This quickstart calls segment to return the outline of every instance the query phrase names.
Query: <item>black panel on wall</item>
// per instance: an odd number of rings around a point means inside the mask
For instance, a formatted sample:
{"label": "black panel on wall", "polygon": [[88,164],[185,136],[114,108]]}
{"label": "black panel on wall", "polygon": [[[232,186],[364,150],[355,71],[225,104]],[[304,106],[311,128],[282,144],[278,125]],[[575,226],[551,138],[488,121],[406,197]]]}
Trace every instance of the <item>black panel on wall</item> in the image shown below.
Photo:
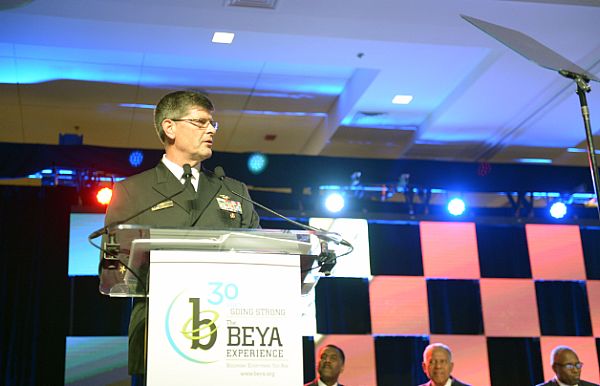
{"label": "black panel on wall", "polygon": [[130,311],[131,299],[127,298],[114,298],[100,294],[98,290],[99,279],[95,276],[75,276],[70,278],[70,303],[69,336],[127,336]]}
{"label": "black panel on wall", "polygon": [[585,282],[583,281],[536,281],[535,285],[541,331],[542,335],[573,336],[588,336],[592,335],[591,321],[590,316],[588,299]]}
{"label": "black panel on wall", "polygon": [[482,310],[479,284],[479,280],[457,280],[435,279],[427,279],[427,286],[430,324],[430,330],[432,334],[483,334],[483,327]]}
{"label": "black panel on wall", "polygon": [[598,358],[600,359],[600,338],[596,338],[595,341],[596,345],[597,357]]}
{"label": "black panel on wall", "polygon": [[600,280],[600,229],[596,228],[580,228],[580,231],[587,275],[587,279],[594,280]]}
{"label": "black panel on wall", "polygon": [[422,354],[425,348],[429,343],[428,337],[424,336],[376,336],[374,341],[375,346],[377,386],[415,385],[425,383],[427,379],[421,368],[422,358]]}
{"label": "black panel on wall", "polygon": [[368,280],[363,278],[348,278],[326,277],[320,279],[317,284],[315,290],[315,299],[317,323],[317,332],[321,334],[370,334],[371,330],[370,309]]}
{"label": "black panel on wall", "polygon": [[32,385],[36,384],[57,385],[64,382],[68,305],[68,284],[67,279],[68,263],[69,208],[76,202],[75,189],[63,187],[28,187],[0,186],[0,291],[0,385]]}
{"label": "black panel on wall", "polygon": [[303,365],[304,383],[307,383],[315,379],[316,375],[315,349],[314,342],[314,337],[310,336],[305,336],[302,338],[303,352]]}
{"label": "black panel on wall", "polygon": [[418,224],[392,224],[369,222],[369,248],[371,271],[373,275],[388,275],[423,276],[423,266],[420,241],[420,230]]}
{"label": "black panel on wall", "polygon": [[476,224],[476,229],[480,268],[481,277],[496,278],[532,278],[525,230],[523,225],[512,226]]}
{"label": "black panel on wall", "polygon": [[492,386],[523,385],[535,385],[543,381],[543,376],[542,359],[539,338],[487,338],[489,366],[490,366],[490,376]]}

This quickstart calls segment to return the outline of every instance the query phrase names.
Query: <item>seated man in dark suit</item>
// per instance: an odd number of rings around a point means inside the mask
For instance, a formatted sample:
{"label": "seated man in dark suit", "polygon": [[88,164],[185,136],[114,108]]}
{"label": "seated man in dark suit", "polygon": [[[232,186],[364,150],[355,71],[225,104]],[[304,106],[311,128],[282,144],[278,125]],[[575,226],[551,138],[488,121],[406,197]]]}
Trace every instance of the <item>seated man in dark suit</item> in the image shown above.
{"label": "seated man in dark suit", "polygon": [[556,346],[551,353],[551,362],[552,368],[556,375],[552,380],[538,385],[539,386],[599,386],[596,384],[585,381],[580,379],[581,371],[583,366],[574,350],[566,346]]}
{"label": "seated man in dark suit", "polygon": [[451,376],[453,368],[452,355],[450,348],[444,344],[438,343],[434,343],[427,346],[424,350],[422,368],[430,381],[419,386],[469,386],[469,385],[462,383]]}
{"label": "seated man in dark suit", "polygon": [[344,352],[337,346],[330,344],[322,347],[319,351],[318,358],[319,356],[317,368],[318,374],[316,379],[304,386],[344,386],[338,383],[338,379],[340,375],[344,370],[345,358]]}

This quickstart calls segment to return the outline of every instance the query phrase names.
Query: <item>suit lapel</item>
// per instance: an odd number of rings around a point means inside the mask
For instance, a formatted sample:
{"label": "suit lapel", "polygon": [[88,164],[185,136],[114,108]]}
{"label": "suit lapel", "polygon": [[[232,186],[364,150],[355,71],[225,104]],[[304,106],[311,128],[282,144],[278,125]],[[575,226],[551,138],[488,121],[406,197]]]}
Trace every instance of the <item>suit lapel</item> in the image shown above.
{"label": "suit lapel", "polygon": [[204,212],[210,203],[215,198],[221,187],[221,183],[216,177],[209,177],[203,169],[200,174],[198,190],[194,204],[191,213],[191,224],[193,227]]}
{"label": "suit lapel", "polygon": [[169,170],[161,161],[155,169],[156,173],[156,182],[152,188],[165,197],[172,197],[171,200],[175,202],[179,206],[188,213],[190,213],[189,200],[190,199],[185,192],[178,194],[177,193],[181,191],[183,187],[181,183]]}

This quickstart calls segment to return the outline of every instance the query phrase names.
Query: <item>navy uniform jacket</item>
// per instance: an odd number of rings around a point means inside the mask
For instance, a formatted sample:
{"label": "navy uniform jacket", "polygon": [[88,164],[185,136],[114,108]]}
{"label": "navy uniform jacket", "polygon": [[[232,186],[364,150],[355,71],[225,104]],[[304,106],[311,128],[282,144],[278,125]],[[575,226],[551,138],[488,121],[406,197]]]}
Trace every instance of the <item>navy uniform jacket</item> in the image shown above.
{"label": "navy uniform jacket", "polygon": [[[226,182],[227,188],[212,172],[204,170],[200,172],[197,194],[185,191],[176,195],[184,186],[161,161],[156,167],[121,181],[114,186],[112,199],[106,213],[105,225],[116,223],[128,218],[138,212],[143,212],[126,223],[152,226],[184,228],[189,227],[201,229],[259,228],[259,218],[252,204],[232,194],[228,188],[245,197],[249,197],[248,189],[244,183],[228,178]],[[129,327],[129,374],[144,374],[143,350],[145,317],[146,311],[144,301],[136,301],[132,310]],[[221,208],[217,199],[223,196],[241,204],[241,213],[237,213]],[[144,210],[150,206],[154,209]],[[164,200],[172,195],[170,200]]]}

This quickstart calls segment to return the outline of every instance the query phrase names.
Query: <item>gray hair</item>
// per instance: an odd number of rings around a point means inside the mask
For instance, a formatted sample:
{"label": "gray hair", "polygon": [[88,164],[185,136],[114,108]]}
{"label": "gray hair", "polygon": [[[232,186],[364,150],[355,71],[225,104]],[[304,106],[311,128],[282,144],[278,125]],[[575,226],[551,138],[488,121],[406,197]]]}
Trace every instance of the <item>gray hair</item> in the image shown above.
{"label": "gray hair", "polygon": [[165,119],[172,118],[180,118],[189,111],[192,107],[198,107],[212,113],[215,110],[213,104],[207,96],[199,92],[193,91],[176,91],[163,96],[161,100],[158,103],[154,111],[154,125],[158,136],[163,144],[166,142],[166,136],[162,127],[162,123]]}
{"label": "gray hair", "polygon": [[428,345],[425,349],[423,353],[423,362],[425,363],[427,360],[427,354],[437,348],[445,350],[448,353],[449,361],[452,362],[452,353],[450,348],[446,345],[442,343],[433,343]]}

